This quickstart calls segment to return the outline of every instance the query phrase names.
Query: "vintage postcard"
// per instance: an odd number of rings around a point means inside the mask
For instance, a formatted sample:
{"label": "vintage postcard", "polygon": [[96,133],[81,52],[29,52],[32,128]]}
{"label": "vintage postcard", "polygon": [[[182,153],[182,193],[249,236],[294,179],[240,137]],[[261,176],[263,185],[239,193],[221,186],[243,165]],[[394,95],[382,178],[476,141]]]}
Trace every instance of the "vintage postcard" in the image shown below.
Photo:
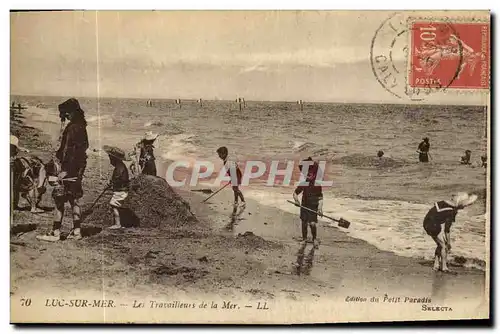
{"label": "vintage postcard", "polygon": [[73,11],[11,12],[10,178],[11,182],[10,291],[11,323],[285,324],[490,319],[490,60],[490,11]]}

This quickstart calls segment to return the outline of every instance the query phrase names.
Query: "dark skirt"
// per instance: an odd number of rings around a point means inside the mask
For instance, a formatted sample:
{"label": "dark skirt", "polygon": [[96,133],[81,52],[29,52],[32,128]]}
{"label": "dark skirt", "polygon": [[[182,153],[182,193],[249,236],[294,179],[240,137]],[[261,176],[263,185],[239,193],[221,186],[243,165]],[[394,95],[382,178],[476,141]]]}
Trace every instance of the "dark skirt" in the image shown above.
{"label": "dark skirt", "polygon": [[432,210],[425,216],[423,223],[423,227],[426,233],[430,236],[438,236],[442,229],[441,224],[441,223],[442,222],[437,219],[436,220],[436,215],[434,214],[434,210],[430,209]]}
{"label": "dark skirt", "polygon": [[155,160],[150,160],[141,165],[142,170],[142,174],[149,175],[157,176],[157,171],[156,167]]}
{"label": "dark skirt", "polygon": [[75,167],[70,170],[65,178],[72,178],[76,177],[76,181],[63,181],[64,188],[64,192],[60,191],[53,192],[53,197],[65,197],[65,200],[75,199],[79,199],[83,197],[83,188],[82,184],[84,172],[86,168],[86,161],[73,166],[71,167]]}
{"label": "dark skirt", "polygon": [[429,236],[438,236],[442,229],[440,224],[424,221],[423,228],[424,226],[424,229]]}
{"label": "dark skirt", "polygon": [[428,157],[428,153],[419,153],[419,161],[422,162],[427,162],[429,161]]}
{"label": "dark skirt", "polygon": [[[300,211],[300,218],[302,221],[311,222],[316,222],[318,221],[316,213],[310,211],[303,208],[301,208]],[[316,212],[317,212],[319,205],[319,199],[308,199],[310,200],[302,201],[301,205],[310,209]]]}
{"label": "dark skirt", "polygon": [[82,178],[78,178],[76,181],[72,182],[65,182],[64,185],[66,195],[70,198],[77,199],[79,199],[83,197],[83,193]]}

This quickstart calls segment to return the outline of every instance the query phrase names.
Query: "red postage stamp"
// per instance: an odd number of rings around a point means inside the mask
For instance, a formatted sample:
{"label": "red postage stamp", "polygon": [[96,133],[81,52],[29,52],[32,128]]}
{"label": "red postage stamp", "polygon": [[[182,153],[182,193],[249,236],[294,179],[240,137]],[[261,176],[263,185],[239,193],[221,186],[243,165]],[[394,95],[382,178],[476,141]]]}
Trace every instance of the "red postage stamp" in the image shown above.
{"label": "red postage stamp", "polygon": [[416,21],[411,24],[411,47],[408,83],[410,87],[423,88],[485,89],[489,89],[490,83],[490,25],[486,23],[456,23]]}

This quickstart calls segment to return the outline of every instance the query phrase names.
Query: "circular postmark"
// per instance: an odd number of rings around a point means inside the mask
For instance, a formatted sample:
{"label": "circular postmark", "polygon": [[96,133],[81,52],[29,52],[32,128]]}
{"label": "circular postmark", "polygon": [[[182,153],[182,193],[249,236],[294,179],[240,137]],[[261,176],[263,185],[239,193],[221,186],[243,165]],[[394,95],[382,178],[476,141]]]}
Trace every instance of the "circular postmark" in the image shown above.
{"label": "circular postmark", "polygon": [[459,75],[463,65],[463,47],[458,34],[451,23],[445,19],[436,20],[428,19],[422,19],[411,22],[404,13],[396,12],[383,21],[375,33],[371,43],[370,54],[371,67],[374,75],[383,88],[397,98],[415,101],[421,101],[434,92],[445,91]]}

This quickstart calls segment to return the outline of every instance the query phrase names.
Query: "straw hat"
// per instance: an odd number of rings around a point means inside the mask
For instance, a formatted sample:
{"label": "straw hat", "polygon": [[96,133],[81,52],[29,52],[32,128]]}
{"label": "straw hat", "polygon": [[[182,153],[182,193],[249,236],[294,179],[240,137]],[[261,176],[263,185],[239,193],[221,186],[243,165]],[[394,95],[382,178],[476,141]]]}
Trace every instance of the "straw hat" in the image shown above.
{"label": "straw hat", "polygon": [[452,195],[452,196],[450,200],[446,200],[447,203],[455,207],[464,207],[468,206],[472,204],[477,200],[478,196],[473,194],[468,194],[464,192],[459,192],[457,193]]}
{"label": "straw hat", "polygon": [[17,147],[18,150],[26,152],[29,152],[29,150],[25,148],[20,146],[19,143],[19,139],[15,136],[11,135],[10,138],[10,144],[16,147]]}
{"label": "straw hat", "polygon": [[63,110],[67,112],[78,111],[82,111],[79,101],[75,98],[71,98],[67,100],[58,105],[58,109],[61,110]]}
{"label": "straw hat", "polygon": [[10,144],[15,146],[19,148],[19,139],[15,136],[11,135],[10,138]]}
{"label": "straw hat", "polygon": [[151,131],[145,133],[143,139],[147,141],[152,141],[156,140],[159,135],[160,134],[156,134]]}
{"label": "straw hat", "polygon": [[107,154],[116,158],[123,161],[128,159],[125,154],[125,153],[121,148],[105,145],[104,144],[103,149]]}

